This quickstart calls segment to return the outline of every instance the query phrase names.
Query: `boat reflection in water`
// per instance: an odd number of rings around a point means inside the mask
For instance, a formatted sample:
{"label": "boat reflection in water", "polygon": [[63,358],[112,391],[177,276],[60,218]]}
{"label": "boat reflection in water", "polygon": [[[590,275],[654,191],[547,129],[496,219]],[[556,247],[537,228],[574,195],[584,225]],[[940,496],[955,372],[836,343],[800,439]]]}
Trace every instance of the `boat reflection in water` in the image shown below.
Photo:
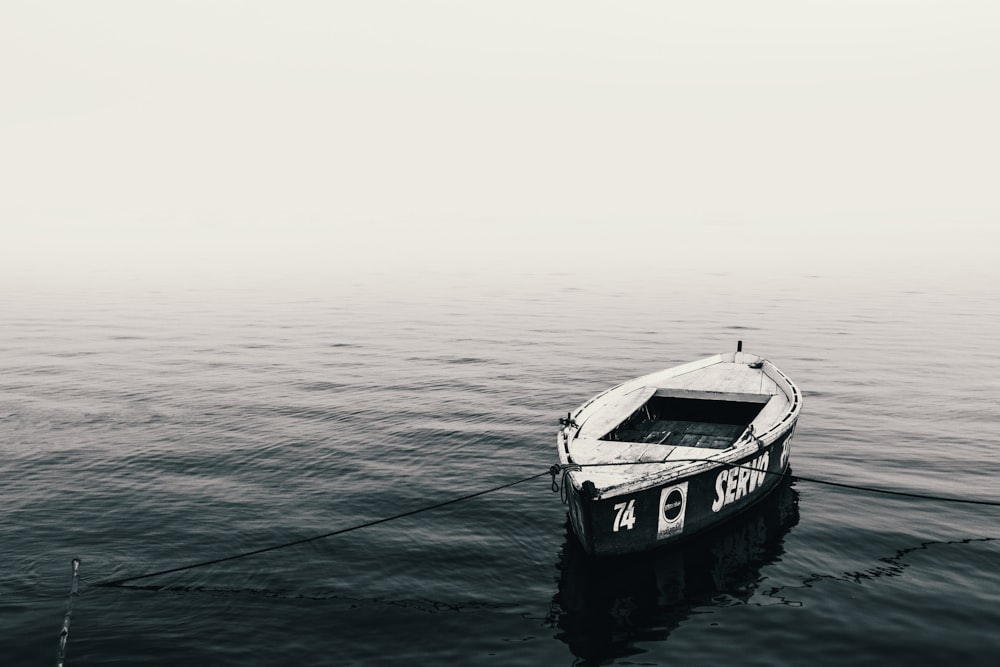
{"label": "boat reflection in water", "polygon": [[760,569],[777,561],[783,553],[783,539],[798,521],[798,494],[787,477],[763,500],[744,514],[690,541],[640,555],[609,558],[595,558],[586,554],[569,528],[557,567],[560,571],[558,590],[552,602],[549,620],[560,629],[558,636],[584,664],[597,664],[612,659],[641,653],[635,642],[662,641],[697,608],[747,602],[760,584]]}

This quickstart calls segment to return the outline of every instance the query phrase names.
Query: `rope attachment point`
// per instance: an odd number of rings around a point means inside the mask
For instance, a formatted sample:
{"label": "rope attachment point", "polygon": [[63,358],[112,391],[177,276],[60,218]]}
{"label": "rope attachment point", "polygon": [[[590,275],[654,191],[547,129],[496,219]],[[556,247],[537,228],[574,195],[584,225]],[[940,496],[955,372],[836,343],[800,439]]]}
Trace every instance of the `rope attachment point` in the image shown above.
{"label": "rope attachment point", "polygon": [[568,484],[567,477],[570,472],[582,470],[582,466],[572,463],[567,464],[553,464],[548,471],[552,478],[551,491],[560,493],[560,498],[563,504],[568,504],[569,498],[567,484]]}

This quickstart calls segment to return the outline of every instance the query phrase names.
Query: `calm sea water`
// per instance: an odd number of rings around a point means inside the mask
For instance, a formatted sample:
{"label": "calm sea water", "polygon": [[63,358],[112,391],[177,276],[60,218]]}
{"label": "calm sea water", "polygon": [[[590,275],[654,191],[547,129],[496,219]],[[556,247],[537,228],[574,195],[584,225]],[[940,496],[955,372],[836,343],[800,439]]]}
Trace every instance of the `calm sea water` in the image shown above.
{"label": "calm sea water", "polygon": [[545,478],[417,516],[262,555],[136,582],[144,588],[100,588],[97,582],[234,554],[362,523],[541,472],[554,462],[557,418],[595,393],[630,377],[736,347],[768,356],[801,386],[806,399],[790,461],[799,475],[906,491],[1000,500],[1000,354],[997,335],[1000,305],[990,284],[921,280],[750,279],[707,274],[650,280],[581,281],[565,274],[501,280],[438,277],[351,279],[295,287],[58,289],[25,287],[0,295],[0,665],[54,664],[70,586],[70,560],[83,560],[67,650],[67,665],[154,664],[268,665],[539,664],[997,664],[1000,646],[1000,509],[867,494],[803,482],[785,486],[757,511],[687,547],[624,560],[594,561],[581,554],[566,531],[565,509]]}

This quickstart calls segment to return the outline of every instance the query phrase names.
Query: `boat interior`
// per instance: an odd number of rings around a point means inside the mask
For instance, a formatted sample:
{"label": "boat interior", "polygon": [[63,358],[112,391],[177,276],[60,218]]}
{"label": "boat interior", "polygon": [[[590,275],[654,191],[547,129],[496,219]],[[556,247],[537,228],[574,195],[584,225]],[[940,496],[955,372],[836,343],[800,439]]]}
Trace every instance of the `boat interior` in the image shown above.
{"label": "boat interior", "polygon": [[610,441],[715,449],[726,449],[737,441],[749,425],[761,412],[772,396],[768,394],[758,394],[659,389],[623,421],[599,439]]}

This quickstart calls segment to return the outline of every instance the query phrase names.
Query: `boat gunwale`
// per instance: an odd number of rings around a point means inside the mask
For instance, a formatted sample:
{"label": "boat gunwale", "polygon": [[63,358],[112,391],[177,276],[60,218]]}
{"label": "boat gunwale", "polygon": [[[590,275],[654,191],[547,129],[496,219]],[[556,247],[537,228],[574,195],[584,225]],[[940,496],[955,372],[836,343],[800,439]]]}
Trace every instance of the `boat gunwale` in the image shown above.
{"label": "boat gunwale", "polygon": [[771,426],[761,433],[752,433],[748,427],[731,446],[695,460],[682,458],[647,461],[577,464],[572,461],[569,445],[582,428],[582,423],[571,436],[572,426],[565,426],[557,436],[558,451],[561,463],[580,466],[579,470],[569,470],[567,477],[576,489],[580,490],[587,478],[586,469],[613,466],[659,466],[645,474],[631,476],[621,483],[605,485],[597,489],[599,498],[608,498],[635,492],[642,489],[696,476],[734,463],[770,446],[794,428],[802,406],[802,394],[792,380],[769,360],[749,353],[738,352],[716,355],[652,373],[621,383],[598,394],[580,406],[575,412],[574,420],[597,400],[613,391],[632,385],[643,386],[648,378],[659,376],[659,382],[720,363],[736,363],[736,354],[742,355],[740,364],[751,358],[750,363],[761,362],[761,371],[772,380],[788,401],[789,406],[771,422]]}

